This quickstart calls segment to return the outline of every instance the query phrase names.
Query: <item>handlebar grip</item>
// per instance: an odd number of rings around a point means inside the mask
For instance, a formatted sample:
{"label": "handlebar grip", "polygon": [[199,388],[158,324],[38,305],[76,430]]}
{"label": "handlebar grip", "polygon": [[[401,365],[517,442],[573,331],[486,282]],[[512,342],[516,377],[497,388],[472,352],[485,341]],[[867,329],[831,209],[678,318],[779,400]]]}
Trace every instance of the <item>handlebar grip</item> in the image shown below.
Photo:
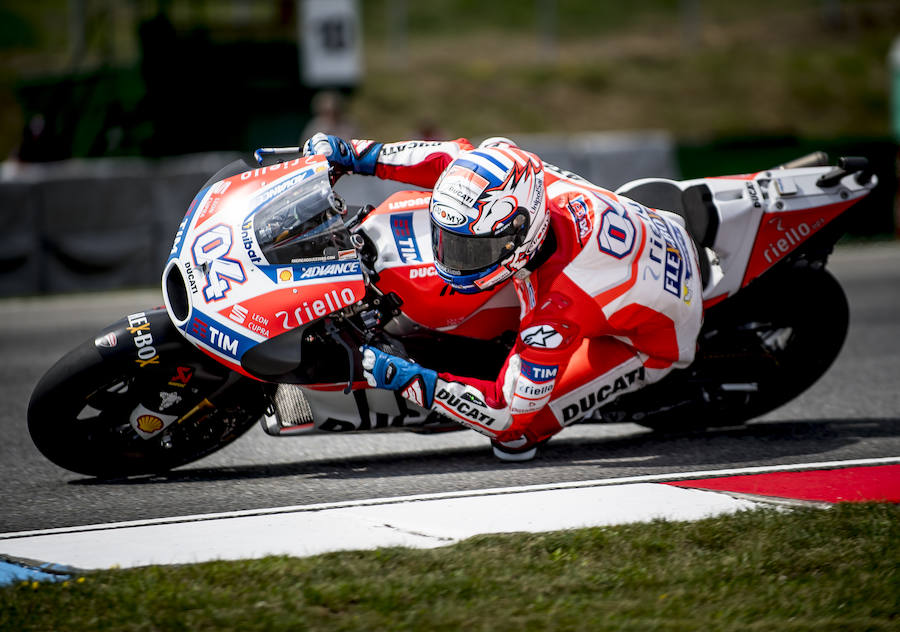
{"label": "handlebar grip", "polygon": [[837,163],[838,167],[848,172],[856,172],[866,170],[869,168],[869,160],[865,157],[840,157]]}

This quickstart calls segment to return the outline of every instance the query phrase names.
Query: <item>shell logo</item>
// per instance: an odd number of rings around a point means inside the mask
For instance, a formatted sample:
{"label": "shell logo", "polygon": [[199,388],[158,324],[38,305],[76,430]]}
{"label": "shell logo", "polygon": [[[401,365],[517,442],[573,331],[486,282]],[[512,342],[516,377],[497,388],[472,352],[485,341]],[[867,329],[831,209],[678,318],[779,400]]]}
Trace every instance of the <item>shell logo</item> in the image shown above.
{"label": "shell logo", "polygon": [[163,428],[164,424],[163,420],[156,416],[147,414],[139,416],[136,422],[138,429],[144,432],[149,433],[155,432]]}
{"label": "shell logo", "polygon": [[293,270],[290,268],[283,268],[278,270],[278,275],[279,281],[284,282],[288,282],[293,280]]}

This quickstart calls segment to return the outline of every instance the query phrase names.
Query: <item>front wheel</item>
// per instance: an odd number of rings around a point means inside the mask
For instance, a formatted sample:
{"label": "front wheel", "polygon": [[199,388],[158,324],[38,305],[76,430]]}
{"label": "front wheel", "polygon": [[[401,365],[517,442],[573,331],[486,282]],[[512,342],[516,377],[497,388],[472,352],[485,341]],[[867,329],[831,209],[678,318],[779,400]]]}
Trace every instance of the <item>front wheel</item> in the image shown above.
{"label": "front wheel", "polygon": [[[34,444],[52,462],[73,472],[100,477],[117,477],[159,473],[196,460],[229,444],[246,431],[263,414],[266,404],[265,385],[237,374],[213,362],[186,342],[171,336],[167,343],[159,344],[160,353],[155,363],[141,363],[134,354],[135,349],[125,344],[103,349],[94,341],[87,341],[59,360],[41,379],[33,392],[28,409],[28,427]],[[157,330],[153,333],[161,342],[164,337]]]}

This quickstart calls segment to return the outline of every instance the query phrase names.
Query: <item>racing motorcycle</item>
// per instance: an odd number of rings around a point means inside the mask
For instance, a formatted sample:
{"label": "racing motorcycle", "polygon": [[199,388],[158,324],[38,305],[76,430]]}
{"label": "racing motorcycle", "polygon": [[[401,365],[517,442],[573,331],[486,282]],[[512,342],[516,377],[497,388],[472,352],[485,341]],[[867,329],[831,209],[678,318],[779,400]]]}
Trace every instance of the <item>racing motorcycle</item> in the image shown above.
{"label": "racing motorcycle", "polygon": [[[35,386],[28,409],[28,426],[35,445],[51,461],[74,472],[106,478],[157,473],[197,460],[231,443],[257,422],[270,436],[399,429],[428,433],[463,428],[455,421],[422,408],[391,391],[366,388],[358,347],[372,344],[439,370],[494,380],[516,337],[520,306],[512,284],[477,294],[456,293],[435,274],[430,243],[429,191],[396,192],[378,205],[350,209],[334,191],[334,174],[324,156],[301,156],[297,148],[258,149],[256,165],[238,160],[219,171],[198,191],[178,229],[161,280],[165,305],[135,312],[107,327],[60,359]],[[694,363],[635,393],[611,397],[627,387],[627,377],[602,387],[563,410],[564,422],[632,422],[663,430],[737,425],[786,403],[814,383],[837,357],[848,329],[848,305],[841,287],[823,266],[841,232],[837,218],[871,191],[877,181],[865,158],[841,158],[835,167],[819,152],[780,167],[749,174],[686,180],[642,179],[625,184],[615,192],[638,203],[682,215],[699,251],[705,318]],[[446,402],[463,414],[479,414],[475,402]]]}

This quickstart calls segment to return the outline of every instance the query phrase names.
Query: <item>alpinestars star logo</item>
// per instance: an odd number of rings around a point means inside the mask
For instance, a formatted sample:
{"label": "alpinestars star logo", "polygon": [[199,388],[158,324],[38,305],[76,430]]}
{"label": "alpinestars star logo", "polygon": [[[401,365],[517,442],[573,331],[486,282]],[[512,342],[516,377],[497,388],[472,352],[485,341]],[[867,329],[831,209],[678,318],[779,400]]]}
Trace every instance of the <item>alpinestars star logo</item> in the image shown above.
{"label": "alpinestars star logo", "polygon": [[558,347],[563,343],[563,336],[555,329],[549,325],[544,324],[528,328],[522,331],[520,337],[525,344],[533,347],[550,349]]}

